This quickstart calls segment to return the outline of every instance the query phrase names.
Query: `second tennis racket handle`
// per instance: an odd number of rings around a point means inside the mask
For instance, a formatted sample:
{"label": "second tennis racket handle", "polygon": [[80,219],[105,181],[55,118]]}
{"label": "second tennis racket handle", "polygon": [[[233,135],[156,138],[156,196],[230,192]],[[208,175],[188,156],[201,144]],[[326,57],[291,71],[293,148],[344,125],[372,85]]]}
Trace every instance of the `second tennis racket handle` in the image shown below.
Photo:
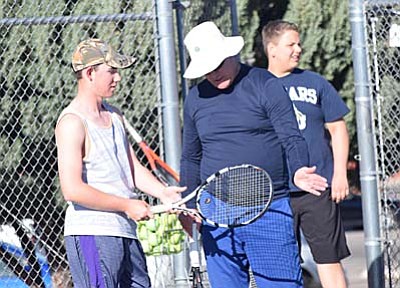
{"label": "second tennis racket handle", "polygon": [[172,205],[162,204],[160,205],[158,205],[150,207],[150,211],[154,214],[158,214],[166,212],[172,209]]}

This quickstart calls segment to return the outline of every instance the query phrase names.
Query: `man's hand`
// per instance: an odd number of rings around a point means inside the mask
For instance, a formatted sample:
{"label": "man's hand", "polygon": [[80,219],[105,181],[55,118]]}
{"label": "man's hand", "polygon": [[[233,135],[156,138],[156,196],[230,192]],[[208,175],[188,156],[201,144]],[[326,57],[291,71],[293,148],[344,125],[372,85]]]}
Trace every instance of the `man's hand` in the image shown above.
{"label": "man's hand", "polygon": [[334,202],[338,203],[345,199],[349,194],[349,188],[347,179],[347,175],[344,175],[341,177],[334,173],[331,186],[331,197]]}
{"label": "man's hand", "polygon": [[297,170],[294,175],[294,184],[299,188],[302,190],[306,191],[317,196],[321,196],[321,191],[325,191],[328,186],[327,181],[327,179],[315,173],[316,169],[315,165],[312,167],[303,167]]}
{"label": "man's hand", "polygon": [[192,237],[192,223],[195,222],[197,223],[198,228],[198,230],[201,223],[201,219],[200,219],[193,214],[189,213],[184,213],[184,212],[179,214],[179,219],[183,228],[190,237]]}

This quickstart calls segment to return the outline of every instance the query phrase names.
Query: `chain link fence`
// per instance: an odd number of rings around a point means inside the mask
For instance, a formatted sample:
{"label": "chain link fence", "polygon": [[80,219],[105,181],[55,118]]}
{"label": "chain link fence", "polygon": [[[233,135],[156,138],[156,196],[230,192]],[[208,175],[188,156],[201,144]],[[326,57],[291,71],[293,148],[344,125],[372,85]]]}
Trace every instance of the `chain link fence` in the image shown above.
{"label": "chain link fence", "polygon": [[[0,149],[0,287],[15,287],[23,283],[28,287],[72,287],[63,241],[64,213],[66,206],[60,191],[57,172],[57,160],[54,131],[57,118],[61,111],[73,98],[76,92],[76,82],[70,66],[71,53],[79,42],[90,37],[103,39],[125,54],[135,56],[137,61],[133,68],[121,71],[122,80],[111,102],[121,109],[129,121],[160,156],[164,157],[161,89],[160,78],[158,35],[156,19],[157,2],[150,0],[67,0],[63,1],[43,0],[38,2],[33,0],[5,0],[0,2],[0,29],[2,36],[0,46]],[[232,1],[168,1],[176,10],[175,22],[184,24],[179,28],[184,31],[205,20],[214,20],[230,34]],[[149,268],[153,274],[154,287],[172,287],[174,282],[173,257],[169,255],[163,257],[149,257]],[[146,163],[144,155],[135,144],[139,159]],[[180,64],[187,58],[182,54]]]}
{"label": "chain link fence", "polygon": [[[161,89],[156,16],[157,4],[152,0],[67,0],[63,1],[5,0],[0,2],[0,29],[2,33],[0,48],[0,160],[0,287],[16,287],[20,281],[31,287],[72,287],[63,241],[63,232],[65,204],[60,192],[57,174],[57,158],[54,137],[54,128],[58,115],[75,95],[76,83],[70,64],[71,52],[81,40],[91,37],[101,38],[109,42],[118,50],[138,58],[133,68],[121,71],[123,79],[111,102],[124,112],[130,122],[160,156],[164,156]],[[374,128],[376,133],[377,161],[380,178],[381,219],[385,250],[385,268],[386,286],[391,287],[400,287],[400,226],[400,139],[400,27],[400,0],[395,0],[365,2],[367,44],[368,48],[372,97],[374,102]],[[168,1],[175,9],[175,28],[176,50],[179,57],[177,70],[180,74],[186,65],[187,58],[183,51],[182,38],[190,28],[205,20],[213,20],[227,36],[238,30],[235,18],[236,1],[193,0],[189,1]],[[174,260],[172,255],[150,256],[148,262],[154,287],[174,287]],[[184,98],[187,83],[180,77],[180,98]],[[189,287],[190,275],[185,264],[177,268],[183,269]],[[146,163],[146,159],[138,147],[134,145],[140,160]]]}
{"label": "chain link fence", "polygon": [[365,2],[366,30],[367,39],[369,71],[374,113],[374,125],[376,140],[377,163],[379,179],[379,185],[378,189],[381,202],[381,222],[382,236],[384,237],[385,287],[400,287],[400,172],[400,63],[400,1],[373,1]]}
{"label": "chain link fence", "polygon": [[72,287],[63,242],[63,224],[65,204],[60,193],[57,175],[54,129],[57,117],[61,111],[75,95],[76,83],[70,65],[71,53],[79,42],[90,37],[103,39],[110,42],[113,46],[127,54],[133,55],[139,60],[133,68],[122,72],[123,81],[114,100],[115,104],[123,110],[131,121],[139,125],[140,129],[150,136],[148,140],[153,146],[158,146],[158,133],[160,129],[158,105],[159,93],[154,25],[154,5],[151,1],[68,1],[63,6],[57,1],[46,0],[39,3],[32,1],[2,1],[0,27],[3,36],[0,45],[1,66],[0,71],[1,82],[0,87],[2,112],[0,118],[1,154],[1,204],[0,208],[2,225],[0,255],[3,265],[3,276],[9,276],[8,288],[16,285],[15,275],[29,286],[42,287]]}

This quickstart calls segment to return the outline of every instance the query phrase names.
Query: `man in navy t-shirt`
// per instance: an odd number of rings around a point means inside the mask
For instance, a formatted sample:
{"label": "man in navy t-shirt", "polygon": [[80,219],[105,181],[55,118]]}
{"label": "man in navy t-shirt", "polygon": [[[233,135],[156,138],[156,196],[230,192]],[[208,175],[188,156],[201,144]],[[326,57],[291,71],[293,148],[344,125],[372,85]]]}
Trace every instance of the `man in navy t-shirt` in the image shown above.
{"label": "man in navy t-shirt", "polygon": [[[204,22],[191,30],[185,38],[185,44],[191,56],[190,64],[185,72],[184,77],[191,79],[205,76],[205,80],[192,87],[184,105],[183,147],[180,170],[181,184],[188,187],[188,193],[193,190],[210,175],[225,167],[242,164],[250,164],[258,166],[266,170],[272,178],[274,191],[274,200],[265,214],[254,222],[246,226],[235,228],[219,228],[203,223],[200,228],[207,264],[207,271],[212,287],[248,287],[250,267],[259,287],[302,287],[301,268],[294,231],[292,213],[289,200],[289,169],[294,172],[294,183],[302,189],[318,195],[326,189],[326,179],[314,173],[316,167],[308,167],[307,145],[298,129],[290,99],[278,79],[264,69],[250,67],[239,63],[236,56],[244,45],[242,36],[225,37],[212,22]],[[180,219],[186,230],[190,233],[188,222],[193,221],[188,215],[180,215]],[[187,203],[188,206],[194,208],[193,203]]]}
{"label": "man in navy t-shirt", "polygon": [[301,228],[310,246],[314,258],[317,264],[319,274],[323,287],[346,287],[345,275],[340,260],[350,255],[346,242],[345,234],[338,205],[349,193],[347,177],[347,164],[349,148],[349,138],[345,122],[343,118],[349,110],[333,86],[319,74],[297,68],[302,52],[298,28],[295,24],[280,20],[269,22],[262,31],[264,49],[268,59],[268,70],[281,80],[292,101],[300,131],[306,140],[310,159],[310,164],[317,167],[317,173],[323,176],[328,180],[329,188],[320,197],[305,192],[291,184],[291,202],[295,219],[295,227],[298,238]]}

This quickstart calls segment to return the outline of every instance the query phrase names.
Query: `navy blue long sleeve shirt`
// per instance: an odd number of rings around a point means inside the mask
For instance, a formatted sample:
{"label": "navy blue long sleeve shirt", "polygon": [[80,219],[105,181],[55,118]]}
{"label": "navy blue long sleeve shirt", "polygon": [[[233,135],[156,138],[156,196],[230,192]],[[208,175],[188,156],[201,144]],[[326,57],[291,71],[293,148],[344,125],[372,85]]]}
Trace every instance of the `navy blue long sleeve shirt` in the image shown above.
{"label": "navy blue long sleeve shirt", "polygon": [[[184,108],[183,144],[180,172],[181,185],[189,187],[183,196],[191,192],[208,177],[224,167],[243,164],[250,164],[258,166],[266,170],[270,175],[273,182],[275,199],[289,194],[287,162],[293,172],[301,167],[308,166],[308,155],[306,142],[299,132],[291,101],[280,81],[265,69],[255,68],[241,64],[241,69],[231,86],[223,90],[215,88],[209,81],[205,80],[193,87],[185,101]],[[194,207],[194,201],[187,206]]]}

